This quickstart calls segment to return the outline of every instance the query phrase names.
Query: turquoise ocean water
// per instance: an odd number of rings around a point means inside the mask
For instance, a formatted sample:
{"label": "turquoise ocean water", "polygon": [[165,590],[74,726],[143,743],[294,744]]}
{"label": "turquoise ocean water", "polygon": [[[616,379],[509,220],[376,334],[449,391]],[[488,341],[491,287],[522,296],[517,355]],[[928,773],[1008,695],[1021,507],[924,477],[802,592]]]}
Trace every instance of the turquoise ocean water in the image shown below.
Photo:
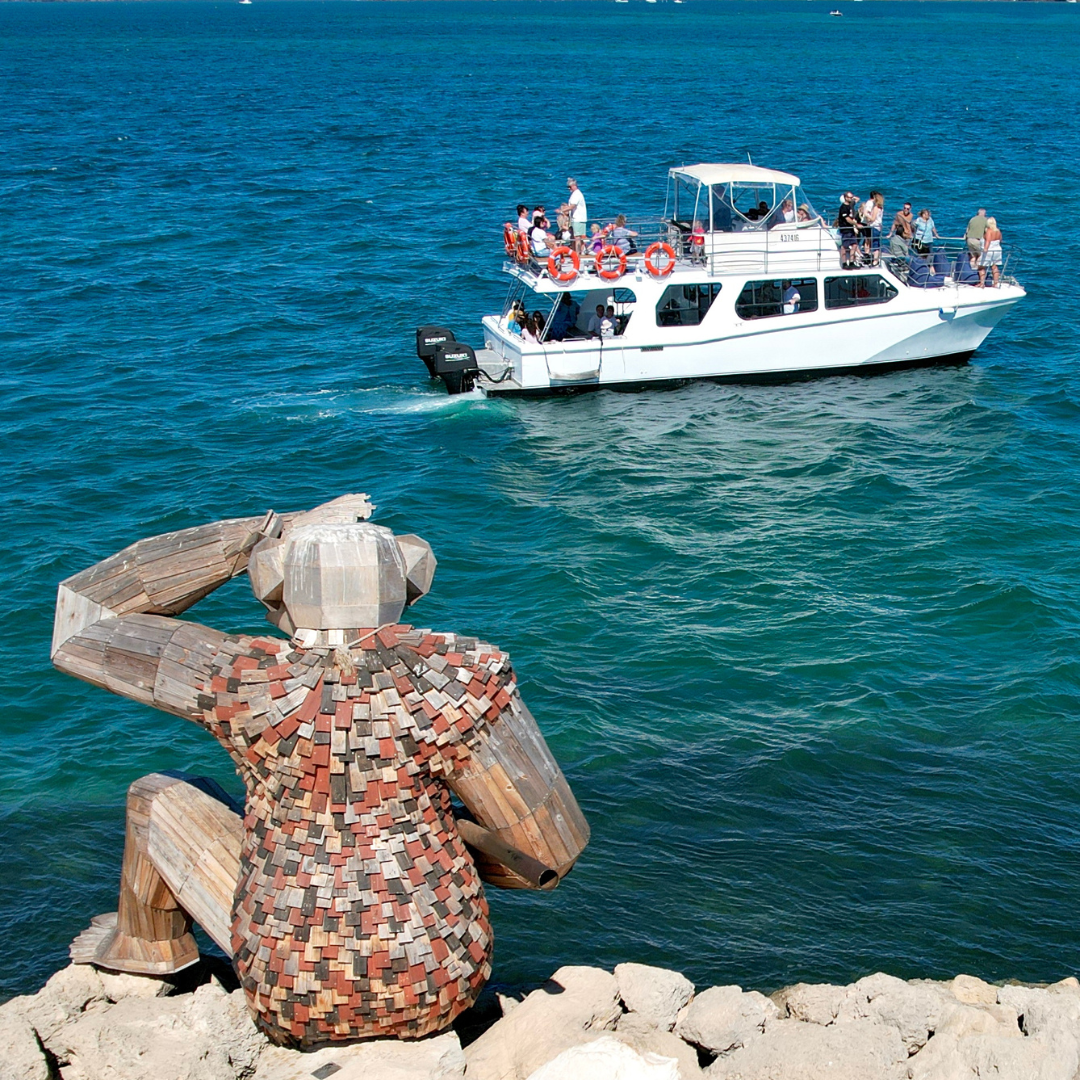
{"label": "turquoise ocean water", "polygon": [[[769,988],[797,980],[847,980],[880,968],[904,976],[1055,979],[1080,969],[1080,675],[1078,243],[1080,7],[1061,4],[818,1],[656,3],[145,3],[0,4],[0,660],[0,995],[29,990],[64,962],[67,943],[95,913],[114,909],[127,784],[152,769],[186,768],[236,786],[226,755],[198,728],[81,685],[49,668],[48,647],[56,582],[139,537],[225,516],[304,507],[346,490],[371,492],[380,523],[429,538],[441,560],[434,591],[412,613],[421,625],[480,634],[512,652],[528,700],[593,824],[593,844],[555,895],[493,894],[499,981],[544,979],[560,963],[654,962],[685,970],[695,981]],[[746,158],[753,161],[796,171],[818,206],[830,211],[846,186],[932,207],[940,231],[957,233],[978,204],[997,214],[1030,295],[966,367],[770,388],[694,386],[668,393],[512,403],[447,398],[412,354],[413,327],[434,320],[467,332],[502,301],[500,225],[518,201],[556,203],[576,174],[596,216],[658,214],[670,164]],[[194,610],[219,628],[262,625],[242,579]]]}

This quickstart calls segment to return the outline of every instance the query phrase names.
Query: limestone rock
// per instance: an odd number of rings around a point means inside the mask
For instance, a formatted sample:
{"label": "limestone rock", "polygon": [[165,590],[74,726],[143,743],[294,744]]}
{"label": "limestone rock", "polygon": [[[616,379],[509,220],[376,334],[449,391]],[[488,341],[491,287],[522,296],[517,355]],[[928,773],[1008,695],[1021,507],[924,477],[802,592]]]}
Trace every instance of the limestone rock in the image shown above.
{"label": "limestone rock", "polygon": [[591,1033],[612,1029],[621,1013],[617,983],[613,975],[600,969],[584,967],[562,967],[546,985],[531,993],[514,1009],[491,1027],[465,1050],[468,1080],[524,1080],[542,1065],[555,1058],[563,1051],[588,1040]]}
{"label": "limestone rock", "polygon": [[825,1026],[788,1019],[769,1021],[764,1033],[733,1053],[718,1058],[704,1073],[709,1079],[726,1078],[733,1080],[891,1080],[903,1080],[907,1075],[907,1052],[894,1026],[868,1019]]}
{"label": "limestone rock", "polygon": [[960,1038],[988,1035],[999,1037],[1022,1037],[1015,1011],[1010,1007],[996,1004],[980,1007],[958,1004],[944,1013],[935,1031],[935,1038],[944,1035],[950,1035]]}
{"label": "limestone rock", "polygon": [[1017,986],[1005,986],[998,989],[998,1001],[1004,1005],[1011,1006],[1023,1020],[1023,1030],[1026,1035],[1033,1036],[1045,1035],[1063,1031],[1071,1031],[1080,1034],[1080,993],[1070,987],[1054,988],[1037,988]]}
{"label": "limestone rock", "polygon": [[33,1028],[24,1015],[16,1009],[0,1009],[0,1080],[50,1080],[51,1073],[41,1045]]}
{"label": "limestone rock", "polygon": [[893,976],[877,973],[856,982],[841,1004],[838,1021],[843,1022],[867,1018],[879,1020],[896,1028],[909,1053],[913,1053],[926,1044],[931,1032],[937,1029],[944,1012],[955,1004],[950,994],[941,985],[930,983],[908,983]]}
{"label": "limestone rock", "polygon": [[465,1059],[457,1036],[452,1030],[418,1040],[374,1039],[342,1046],[331,1046],[304,1053],[294,1050],[271,1046],[264,1050],[252,1080],[312,1080],[312,1076],[332,1076],[334,1080],[452,1080],[465,1074]]}
{"label": "limestone rock", "polygon": [[623,1003],[630,1012],[641,1014],[657,1027],[670,1031],[673,1027],[681,1009],[688,1004],[694,993],[694,984],[680,973],[656,967],[634,963],[624,963],[616,966],[614,973]]}
{"label": "limestone rock", "polygon": [[955,998],[962,1003],[974,1005],[991,1005],[997,1003],[997,988],[976,977],[959,974],[948,984]]}
{"label": "limestone rock", "polygon": [[243,1080],[251,1076],[266,1040],[256,1032],[241,991],[228,994],[213,983],[199,987],[194,994],[171,997],[125,997],[107,1010],[88,1011],[57,1033],[50,1047],[64,1066],[65,1080],[188,1080]]}
{"label": "limestone rock", "polygon": [[907,1076],[912,1080],[973,1080],[990,1077],[1006,1080],[1073,1080],[1075,1073],[1075,1060],[1052,1044],[1033,1038],[1017,1038],[987,1035],[973,1038],[966,1038],[946,1033],[934,1037],[908,1063]]}
{"label": "limestone rock", "polygon": [[603,1036],[591,1042],[568,1049],[532,1073],[527,1080],[652,1080],[681,1080],[676,1059],[647,1052],[642,1054],[611,1036]]}
{"label": "limestone rock", "polygon": [[106,999],[113,1004],[128,997],[137,997],[152,998],[168,996],[175,991],[175,985],[167,979],[151,976],[102,971],[97,971]]}
{"label": "limestone rock", "polygon": [[197,988],[188,1005],[185,1019],[193,1035],[204,1038],[220,1053],[224,1054],[239,1078],[251,1074],[267,1041],[255,1026],[244,995],[240,989],[228,994],[216,980]]}
{"label": "limestone rock", "polygon": [[87,1011],[100,1010],[108,1007],[108,998],[98,971],[90,966],[73,964],[55,973],[35,995],[13,999],[5,1006],[19,1010],[33,1027],[43,1045],[51,1052],[55,1052],[53,1044],[65,1026],[81,1017]]}
{"label": "limestone rock", "polygon": [[777,1007],[768,997],[756,992],[743,993],[739,986],[721,986],[708,989],[696,997],[678,1023],[676,1033],[685,1040],[714,1053],[722,1053],[745,1046],[765,1029],[766,1023],[780,1016]]}
{"label": "limestone rock", "polygon": [[673,1033],[653,1026],[639,1013],[625,1013],[619,1020],[614,1037],[642,1054],[650,1053],[677,1059],[681,1080],[700,1080],[703,1076],[695,1049]]}
{"label": "limestone rock", "polygon": [[772,999],[779,1009],[780,1015],[824,1026],[834,1022],[840,1010],[841,1004],[848,993],[848,988],[827,984],[810,984],[800,983],[772,994]]}

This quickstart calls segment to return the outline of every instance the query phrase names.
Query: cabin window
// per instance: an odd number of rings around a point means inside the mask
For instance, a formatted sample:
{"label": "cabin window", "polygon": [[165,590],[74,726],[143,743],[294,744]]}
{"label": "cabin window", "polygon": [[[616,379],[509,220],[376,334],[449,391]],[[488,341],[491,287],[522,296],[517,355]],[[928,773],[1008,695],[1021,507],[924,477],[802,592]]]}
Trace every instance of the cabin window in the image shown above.
{"label": "cabin window", "polygon": [[700,285],[672,285],[666,288],[658,303],[656,314],[658,326],[693,326],[700,325],[720,290],[720,284],[704,284]]}
{"label": "cabin window", "polygon": [[818,290],[816,278],[806,279],[775,279],[751,281],[747,282],[736,301],[735,308],[739,318],[748,320],[816,311],[818,307]]}
{"label": "cabin window", "polygon": [[897,296],[897,289],[879,275],[852,275],[826,278],[824,283],[825,299],[825,308],[832,309],[885,303]]}

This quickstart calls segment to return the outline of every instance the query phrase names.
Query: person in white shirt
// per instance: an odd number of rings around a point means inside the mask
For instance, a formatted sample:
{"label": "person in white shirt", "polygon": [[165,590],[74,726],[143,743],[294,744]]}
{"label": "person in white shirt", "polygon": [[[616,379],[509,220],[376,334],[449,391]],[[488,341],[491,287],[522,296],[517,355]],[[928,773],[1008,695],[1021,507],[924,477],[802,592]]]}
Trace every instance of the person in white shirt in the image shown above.
{"label": "person in white shirt", "polygon": [[527,232],[532,228],[532,222],[528,207],[524,204],[517,205],[518,223],[518,228],[520,231]]}
{"label": "person in white shirt", "polygon": [[783,281],[783,314],[787,315],[797,313],[799,309],[801,298],[800,294],[791,281]]}
{"label": "person in white shirt", "polygon": [[571,221],[573,232],[575,250],[580,254],[584,250],[587,226],[587,210],[585,198],[574,178],[568,178],[567,185],[570,192],[568,203],[571,209]]}
{"label": "person in white shirt", "polygon": [[605,309],[603,304],[596,305],[595,314],[590,317],[587,332],[590,337],[600,337],[601,333],[602,325],[605,320]]}
{"label": "person in white shirt", "polygon": [[533,255],[539,258],[546,258],[550,253],[548,245],[549,241],[555,239],[542,226],[538,220],[536,220],[530,230],[529,236]]}

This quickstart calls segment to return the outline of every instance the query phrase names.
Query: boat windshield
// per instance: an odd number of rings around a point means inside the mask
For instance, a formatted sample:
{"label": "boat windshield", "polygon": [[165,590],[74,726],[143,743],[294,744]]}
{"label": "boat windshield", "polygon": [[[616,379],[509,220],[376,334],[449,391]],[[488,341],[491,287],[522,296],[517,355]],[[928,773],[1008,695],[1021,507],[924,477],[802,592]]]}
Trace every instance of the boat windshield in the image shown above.
{"label": "boat windshield", "polygon": [[786,224],[807,224],[816,222],[818,215],[801,187],[768,183],[732,183],[711,186],[712,232],[763,230]]}

